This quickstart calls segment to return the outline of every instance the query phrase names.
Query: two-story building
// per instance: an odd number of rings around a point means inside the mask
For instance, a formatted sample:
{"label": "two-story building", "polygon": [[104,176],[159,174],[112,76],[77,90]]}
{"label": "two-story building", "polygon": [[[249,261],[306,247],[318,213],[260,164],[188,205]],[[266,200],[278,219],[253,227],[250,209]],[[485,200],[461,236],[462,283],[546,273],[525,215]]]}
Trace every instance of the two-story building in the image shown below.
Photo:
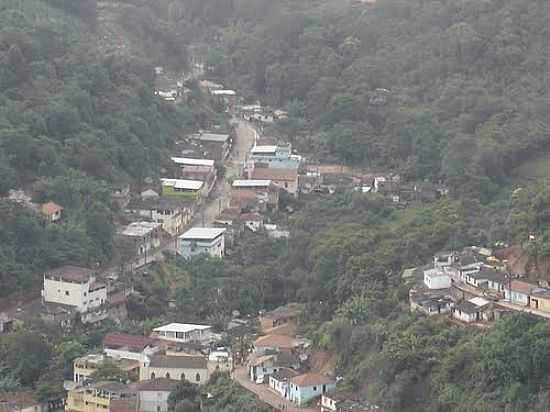
{"label": "two-story building", "polygon": [[216,176],[215,161],[208,159],[200,159],[184,157],[172,157],[171,159],[174,164],[179,167],[179,178],[189,180],[201,181],[205,183],[206,188],[205,190],[207,196],[216,181]]}
{"label": "two-story building", "polygon": [[137,380],[139,373],[140,362],[136,360],[132,360],[120,358],[111,358],[102,354],[89,354],[73,360],[73,379],[75,383],[81,383],[89,379],[96,370],[102,365],[108,363],[112,364],[119,368],[121,371],[126,372],[131,379]]}
{"label": "two-story building", "polygon": [[297,170],[300,166],[302,162],[302,157],[298,155],[292,154],[292,149],[290,144],[278,145],[256,146],[252,148],[247,162],[248,164],[247,168],[249,169],[259,167],[293,169]]}
{"label": "two-story building", "polygon": [[451,279],[449,275],[438,268],[433,268],[424,271],[424,284],[430,289],[445,289],[451,287]]}
{"label": "two-story building", "polygon": [[118,243],[129,251],[131,255],[145,256],[154,249],[159,247],[161,243],[162,231],[162,223],[143,221],[134,222],[120,229],[117,233],[118,239],[117,238]]}
{"label": "two-story building", "polygon": [[238,199],[246,193],[253,192],[255,195],[256,199],[263,201],[268,209],[273,209],[277,210],[279,206],[279,193],[280,189],[270,180],[247,179],[249,180],[234,180],[232,184],[232,198]]}
{"label": "two-story building", "polygon": [[120,410],[136,410],[137,404],[137,399],[135,390],[124,384],[116,382],[100,382],[87,385],[79,385],[68,391],[65,406],[65,412],[103,412],[116,410],[113,406],[129,408]]}
{"label": "two-story building", "polygon": [[45,303],[65,305],[72,307],[78,312],[83,313],[93,310],[105,304],[107,299],[107,289],[104,283],[96,281],[96,273],[91,269],[75,266],[68,265],[50,270],[44,274],[42,297]]}
{"label": "two-story building", "polygon": [[134,215],[142,219],[147,219],[152,222],[160,223],[163,230],[173,236],[181,233],[185,225],[189,223],[193,214],[194,208],[194,202],[190,200],[168,197],[149,197],[147,198],[140,198],[131,200],[128,204],[126,208],[127,213]]}
{"label": "two-story building", "polygon": [[203,228],[195,227],[187,231],[178,238],[178,254],[186,259],[201,255],[207,255],[211,257],[223,258],[225,251],[225,241],[224,234],[226,230],[225,228]]}
{"label": "two-story building", "polygon": [[174,379],[158,378],[152,379],[144,380],[135,385],[135,389],[138,397],[138,412],[169,412],[168,401],[170,394],[176,387],[179,381]]}
{"label": "two-story building", "polygon": [[200,144],[201,146],[211,159],[220,162],[224,160],[230,152],[232,144],[232,140],[230,135],[225,133],[218,133],[202,132],[189,136],[196,144]]}

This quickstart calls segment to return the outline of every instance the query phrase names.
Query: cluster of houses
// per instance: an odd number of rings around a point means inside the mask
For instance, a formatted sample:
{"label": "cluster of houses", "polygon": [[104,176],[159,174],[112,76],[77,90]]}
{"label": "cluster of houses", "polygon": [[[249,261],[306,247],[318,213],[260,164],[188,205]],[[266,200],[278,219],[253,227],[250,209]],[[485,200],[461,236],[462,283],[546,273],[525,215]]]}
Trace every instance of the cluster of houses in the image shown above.
{"label": "cluster of houses", "polygon": [[33,202],[31,196],[22,190],[9,190],[7,197],[10,200],[25,207],[26,208],[35,212],[39,215],[46,224],[57,223],[62,220],[63,216],[64,207],[52,201],[50,201],[43,203],[37,203]]}
{"label": "cluster of houses", "polygon": [[536,281],[525,278],[511,271],[505,261],[498,260],[490,249],[478,247],[469,247],[459,252],[442,252],[433,257],[433,262],[425,267],[406,270],[403,275],[405,279],[419,277],[423,285],[412,288],[409,293],[411,308],[430,315],[439,314],[448,314],[453,318],[462,322],[471,323],[492,321],[511,311],[526,311],[543,316],[547,313],[550,315],[550,289],[547,281],[542,280]]}
{"label": "cluster of houses", "polygon": [[320,405],[321,411],[328,412],[375,411],[377,407],[366,402],[357,400],[351,395],[337,390],[337,379],[322,373],[312,371],[308,365],[310,350],[310,343],[296,334],[298,317],[303,309],[303,305],[291,303],[267,313],[262,313],[259,320],[261,325],[262,333],[254,342],[247,363],[249,379],[257,385],[264,385],[272,392],[280,397],[282,401],[289,402],[298,407],[303,407],[313,404]]}
{"label": "cluster of houses", "polygon": [[[224,347],[216,347],[215,342],[219,340],[220,336],[212,332],[211,327],[206,325],[172,323],[154,328],[150,336],[139,336],[115,333],[106,334],[102,343],[102,352],[89,354],[75,359],[73,363],[74,378],[72,383],[66,383],[67,395],[64,408],[68,412],[94,412],[98,410],[117,411],[124,410],[142,412],[168,412],[168,396],[182,379],[197,385],[205,384],[213,372],[220,371],[232,372],[233,368],[233,356],[230,350]],[[104,365],[116,368],[128,378],[126,381],[105,378],[100,372]]]}

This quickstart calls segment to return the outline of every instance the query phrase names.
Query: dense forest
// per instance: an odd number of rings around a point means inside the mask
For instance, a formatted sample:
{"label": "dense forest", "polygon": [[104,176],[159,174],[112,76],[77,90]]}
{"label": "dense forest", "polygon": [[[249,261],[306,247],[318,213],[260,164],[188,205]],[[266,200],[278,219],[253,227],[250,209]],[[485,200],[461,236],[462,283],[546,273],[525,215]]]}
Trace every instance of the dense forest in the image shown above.
{"label": "dense forest", "polygon": [[471,196],[487,201],[512,174],[512,170],[548,148],[550,132],[548,120],[548,69],[549,59],[547,22],[550,11],[547,2],[537,0],[475,1],[384,0],[370,6],[358,2],[314,1],[281,1],[257,1],[245,13],[235,6],[219,32],[220,46],[211,50],[210,61],[215,73],[249,96],[258,96],[273,105],[288,108],[292,119],[280,129],[298,148],[316,158],[372,167],[394,168],[407,178],[427,178],[446,181],[454,194]]}
{"label": "dense forest", "polygon": [[[451,197],[402,209],[392,208],[375,195],[341,191],[309,203],[296,202],[293,215],[270,217],[291,230],[290,239],[274,240],[248,233],[225,260],[170,258],[139,273],[126,274],[143,298],[129,300],[130,321],[119,325],[106,323],[94,330],[77,324],[71,334],[63,335],[39,322],[0,341],[0,391],[34,386],[45,399],[62,392],[61,381],[71,377],[71,359],[98,348],[104,333],[117,330],[139,334],[164,321],[203,321],[220,328],[235,310],[248,315],[295,300],[308,304],[300,332],[313,340],[315,350],[329,351],[337,358],[336,370],[349,389],[390,411],[549,411],[550,327],[546,321],[519,314],[504,318],[487,330],[471,330],[403,311],[407,291],[399,276],[404,268],[425,264],[437,250],[506,242],[524,244],[531,256],[550,256],[550,184],[542,178],[548,177],[548,77],[550,4],[542,0],[426,1],[380,0],[372,6],[341,0],[186,0],[97,2],[93,0],[4,0],[0,6],[0,192],[25,187],[37,202],[55,200],[68,209],[65,224],[45,227],[35,214],[10,203],[1,204],[0,295],[32,285],[33,275],[43,268],[73,261],[88,264],[108,261],[112,255],[113,219],[117,212],[109,200],[112,187],[121,183],[137,183],[159,174],[176,136],[200,126],[206,116],[200,107],[168,104],[152,99],[153,67],[162,63],[174,69],[186,67],[192,57],[206,57],[210,73],[251,101],[258,99],[289,111],[291,117],[269,132],[285,137],[310,158],[398,172],[407,179],[443,180],[451,191]],[[205,389],[213,396],[208,405],[210,412],[257,411],[264,407],[221,374],[216,376]],[[124,31],[133,53],[107,48],[98,8],[108,3],[114,8],[113,31]],[[182,411],[194,409],[200,395],[184,387],[172,397]],[[535,232],[537,241],[525,242]]]}

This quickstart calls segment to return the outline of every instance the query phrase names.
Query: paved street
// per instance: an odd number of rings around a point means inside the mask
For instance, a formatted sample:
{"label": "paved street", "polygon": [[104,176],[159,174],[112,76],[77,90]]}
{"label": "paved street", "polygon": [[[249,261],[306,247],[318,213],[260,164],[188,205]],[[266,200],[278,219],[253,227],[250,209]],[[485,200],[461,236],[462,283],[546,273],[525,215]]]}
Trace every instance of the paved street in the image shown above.
{"label": "paved street", "polygon": [[238,382],[241,386],[258,396],[260,400],[268,404],[281,411],[290,412],[319,412],[320,409],[312,407],[306,408],[299,408],[287,401],[283,399],[274,391],[270,389],[268,384],[254,384],[249,378],[246,367],[240,367],[235,369],[232,376],[233,376],[234,381]]}
{"label": "paved street", "polygon": [[254,128],[247,122],[239,120],[236,126],[236,138],[233,144],[233,150],[225,163],[226,171],[224,178],[219,180],[206,202],[201,209],[196,215],[193,222],[196,225],[210,226],[221,211],[229,206],[231,188],[228,182],[229,178],[236,178],[242,176],[242,166],[248,152],[254,144],[255,132]]}

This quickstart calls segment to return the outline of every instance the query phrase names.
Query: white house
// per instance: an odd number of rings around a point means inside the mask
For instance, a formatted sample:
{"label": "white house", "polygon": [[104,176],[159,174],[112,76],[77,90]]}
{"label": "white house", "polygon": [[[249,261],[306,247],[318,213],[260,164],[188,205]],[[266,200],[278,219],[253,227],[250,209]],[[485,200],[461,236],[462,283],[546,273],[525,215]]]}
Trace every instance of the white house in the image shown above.
{"label": "white house", "polygon": [[269,376],[269,384],[270,388],[279,394],[282,398],[287,398],[288,394],[288,390],[289,380],[299,375],[299,373],[292,369],[288,368],[281,368],[276,372],[275,372]]}
{"label": "white house", "polygon": [[204,254],[213,257],[223,257],[225,250],[225,243],[224,234],[226,230],[225,228],[203,228],[195,227],[186,232],[179,237],[178,254],[187,259],[196,256]]}
{"label": "white house", "polygon": [[179,381],[174,379],[158,378],[141,381],[136,384],[136,390],[138,399],[139,411],[142,412],[168,412],[168,399],[170,394],[176,387]]}
{"label": "white house", "polygon": [[77,311],[83,313],[103,305],[107,300],[107,289],[105,284],[96,281],[95,274],[91,269],[67,265],[49,271],[44,274],[44,281],[42,293],[42,298],[45,303],[52,303],[66,305],[74,307]]}
{"label": "white house", "polygon": [[104,338],[102,342],[103,346],[103,350],[106,355],[114,359],[122,359],[137,360],[141,364],[147,361],[152,356],[159,352],[161,348],[161,344],[155,339],[144,336],[140,336],[116,333],[109,333]]}
{"label": "white house", "polygon": [[302,406],[314,399],[319,398],[324,394],[335,391],[336,389],[336,381],[326,376],[314,373],[307,373],[290,379],[287,399],[299,406]]}
{"label": "white house", "polygon": [[152,337],[162,340],[165,340],[178,343],[199,342],[207,342],[211,340],[212,336],[211,326],[205,325],[175,323],[171,323],[166,325],[153,329]]}
{"label": "white house", "polygon": [[233,369],[233,359],[232,355],[230,351],[224,348],[218,348],[209,353],[208,358],[207,365],[209,373],[211,374],[217,371],[226,372],[231,372]]}
{"label": "white house", "polygon": [[145,362],[140,370],[140,380],[155,379],[159,377],[163,377],[167,379],[186,380],[192,383],[200,385],[204,384],[208,381],[209,375],[207,365],[207,358],[200,356],[181,356],[155,355]]}
{"label": "white house", "polygon": [[430,269],[424,271],[424,284],[430,289],[445,289],[451,287],[451,279],[449,275],[438,269],[434,268]]}
{"label": "white house", "polygon": [[455,306],[452,310],[452,317],[467,323],[470,323],[484,320],[484,312],[490,305],[489,301],[480,297],[475,297]]}

